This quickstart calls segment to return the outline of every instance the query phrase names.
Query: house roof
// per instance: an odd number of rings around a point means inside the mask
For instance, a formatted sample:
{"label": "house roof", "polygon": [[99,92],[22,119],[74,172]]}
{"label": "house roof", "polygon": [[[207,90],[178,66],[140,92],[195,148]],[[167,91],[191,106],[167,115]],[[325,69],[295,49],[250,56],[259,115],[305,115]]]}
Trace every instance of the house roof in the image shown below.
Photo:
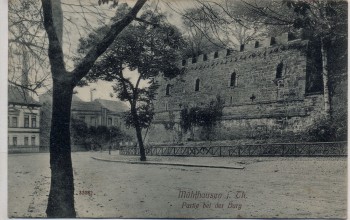
{"label": "house roof", "polygon": [[12,104],[27,105],[37,106],[41,106],[41,104],[37,101],[33,99],[34,98],[29,95],[29,90],[26,89],[21,87],[10,85],[8,87],[8,103]]}
{"label": "house roof", "polygon": [[[51,102],[52,100],[52,88],[48,90],[44,93],[39,96],[39,102],[42,103],[46,101],[47,101]],[[75,101],[83,102],[76,94],[73,94],[72,98],[72,102],[77,102]]]}
{"label": "house roof", "polygon": [[91,102],[77,101],[73,99],[72,103],[71,110],[82,111],[101,111],[101,106],[100,104],[95,102]]}
{"label": "house roof", "polygon": [[[121,113],[127,111],[128,111],[128,109],[127,105],[120,101],[116,101],[101,99],[97,99],[91,102],[87,102],[83,101],[77,96],[73,93],[71,110],[74,111],[101,111],[102,108],[106,108],[109,111],[117,113]],[[47,100],[50,102],[52,101],[52,91],[50,90],[43,94],[38,98],[42,101]]]}
{"label": "house roof", "polygon": [[102,105],[102,106],[110,111],[120,113],[128,111],[129,108],[128,107],[126,104],[120,101],[116,101],[101,99],[97,99],[93,102],[96,102]]}

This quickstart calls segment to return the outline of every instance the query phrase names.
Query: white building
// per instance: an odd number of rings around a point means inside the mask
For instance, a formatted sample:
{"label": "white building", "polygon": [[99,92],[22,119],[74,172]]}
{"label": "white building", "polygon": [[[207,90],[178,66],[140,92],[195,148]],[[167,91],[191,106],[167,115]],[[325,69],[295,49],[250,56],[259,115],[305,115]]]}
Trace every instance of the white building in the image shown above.
{"label": "white building", "polygon": [[41,105],[30,96],[28,91],[20,87],[12,86],[8,86],[8,149],[9,153],[24,152],[39,152],[40,140],[40,109]]}

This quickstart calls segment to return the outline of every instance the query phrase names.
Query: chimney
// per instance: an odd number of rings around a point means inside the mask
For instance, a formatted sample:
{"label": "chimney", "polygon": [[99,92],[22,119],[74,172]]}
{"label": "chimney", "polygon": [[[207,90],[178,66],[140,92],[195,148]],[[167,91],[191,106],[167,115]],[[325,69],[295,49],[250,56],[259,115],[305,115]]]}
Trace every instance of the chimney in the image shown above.
{"label": "chimney", "polygon": [[96,91],[96,88],[92,89],[90,87],[90,100],[92,103],[93,99],[93,91]]}

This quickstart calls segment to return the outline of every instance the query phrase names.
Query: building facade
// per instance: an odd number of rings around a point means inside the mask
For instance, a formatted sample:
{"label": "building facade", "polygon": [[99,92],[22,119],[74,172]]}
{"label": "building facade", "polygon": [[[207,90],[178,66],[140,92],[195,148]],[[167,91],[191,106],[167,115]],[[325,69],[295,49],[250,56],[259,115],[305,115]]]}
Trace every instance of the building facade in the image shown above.
{"label": "building facade", "polygon": [[[218,96],[225,102],[221,119],[212,131],[212,136],[214,140],[258,139],[263,137],[286,136],[304,132],[310,126],[325,116],[325,106],[323,90],[322,69],[322,63],[320,49],[317,44],[297,38],[289,33],[266,39],[260,42],[256,41],[252,44],[241,46],[240,51],[224,50],[184,60],[178,64],[185,69],[185,73],[173,79],[158,78],[160,86],[157,99],[154,103],[156,112],[154,121],[149,133],[149,143],[175,143],[184,142],[189,138],[189,134],[182,131],[180,124],[180,112],[184,107],[205,106]],[[193,129],[192,140],[203,140],[203,129],[198,127]],[[170,123],[175,124],[169,128]]]}
{"label": "building facade", "polygon": [[30,96],[28,91],[22,88],[14,86],[8,86],[8,149],[9,153],[26,152],[39,152],[40,140],[40,109],[41,105]]}
{"label": "building facade", "polygon": [[[77,119],[84,122],[89,127],[93,127],[104,126],[109,127],[113,126],[117,127],[122,131],[133,136],[133,131],[126,127],[123,121],[123,116],[124,112],[128,111],[128,107],[123,103],[119,101],[115,101],[100,99],[96,99],[93,101],[88,102],[84,102],[75,95],[73,95],[71,110],[71,116],[73,119]],[[40,123],[42,128],[41,131],[41,144],[47,148],[48,148],[49,144],[50,131],[51,127],[51,118],[52,98],[51,91],[49,91],[39,97],[39,100],[42,105],[41,115],[41,119]],[[72,141],[72,150],[75,151],[80,150],[84,150],[86,146],[80,146]]]}

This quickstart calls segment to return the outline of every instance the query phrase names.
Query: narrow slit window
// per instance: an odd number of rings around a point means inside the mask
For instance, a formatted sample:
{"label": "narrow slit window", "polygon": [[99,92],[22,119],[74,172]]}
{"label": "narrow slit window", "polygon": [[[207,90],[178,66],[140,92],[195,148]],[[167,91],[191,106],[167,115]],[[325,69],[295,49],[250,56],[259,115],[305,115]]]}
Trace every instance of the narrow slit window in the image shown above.
{"label": "narrow slit window", "polygon": [[214,54],[214,58],[218,58],[218,52],[217,50]]}
{"label": "narrow slit window", "polygon": [[255,44],[255,48],[258,48],[259,46],[259,41],[256,41]]}
{"label": "narrow slit window", "polygon": [[238,84],[236,84],[237,80],[236,77],[236,73],[235,72],[231,74],[230,85],[230,87],[234,87]]}
{"label": "narrow slit window", "polygon": [[170,84],[167,84],[166,89],[166,95],[170,95]]}
{"label": "narrow slit window", "polygon": [[208,57],[207,59],[207,54],[204,54],[203,57],[203,61],[207,61]]}
{"label": "narrow slit window", "polygon": [[195,86],[195,91],[199,91],[200,79],[196,79]]}
{"label": "narrow slit window", "polygon": [[282,77],[283,66],[283,62],[282,62],[278,64],[276,70],[276,79],[281,79]]}
{"label": "narrow slit window", "polygon": [[244,44],[240,45],[240,50],[241,52],[244,51]]}
{"label": "narrow slit window", "polygon": [[192,63],[197,63],[197,58],[196,57],[192,57]]}
{"label": "narrow slit window", "polygon": [[276,44],[276,40],[273,36],[272,38],[271,36],[270,45],[275,45]]}

